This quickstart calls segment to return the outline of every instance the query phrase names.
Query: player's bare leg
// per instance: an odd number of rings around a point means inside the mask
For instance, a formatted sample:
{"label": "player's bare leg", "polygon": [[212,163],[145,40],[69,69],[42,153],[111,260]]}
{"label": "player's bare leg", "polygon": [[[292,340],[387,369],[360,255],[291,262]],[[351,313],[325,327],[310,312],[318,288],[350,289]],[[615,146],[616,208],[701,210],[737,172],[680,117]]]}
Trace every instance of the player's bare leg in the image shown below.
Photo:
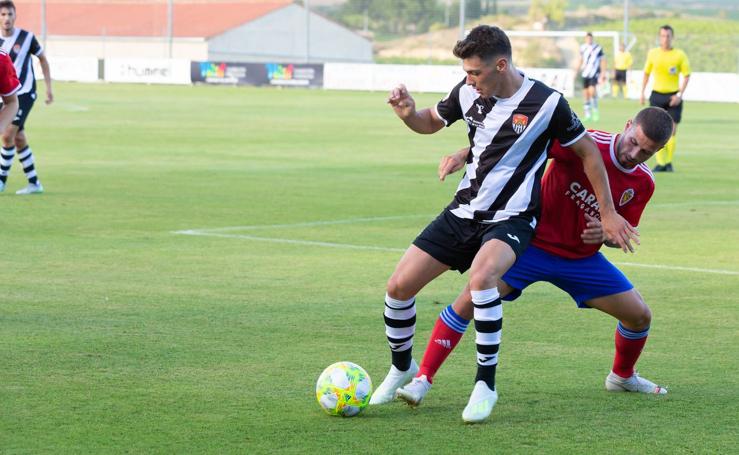
{"label": "player's bare leg", "polygon": [[667,394],[667,389],[659,386],[641,377],[635,372],[634,367],[646,342],[652,317],[651,311],[635,288],[621,293],[602,297],[586,301],[587,305],[607,313],[619,320],[615,336],[616,351],[612,370],[606,378],[605,385],[607,390],[617,392],[622,391],[661,394]]}
{"label": "player's bare leg", "polygon": [[386,332],[392,355],[392,365],[384,380],[376,389],[371,397],[370,404],[382,404],[392,401],[398,388],[410,382],[418,371],[418,366],[412,358],[412,347],[415,328],[415,296],[424,286],[450,268],[416,246],[412,244],[401,259],[388,282],[385,300],[385,318]]}

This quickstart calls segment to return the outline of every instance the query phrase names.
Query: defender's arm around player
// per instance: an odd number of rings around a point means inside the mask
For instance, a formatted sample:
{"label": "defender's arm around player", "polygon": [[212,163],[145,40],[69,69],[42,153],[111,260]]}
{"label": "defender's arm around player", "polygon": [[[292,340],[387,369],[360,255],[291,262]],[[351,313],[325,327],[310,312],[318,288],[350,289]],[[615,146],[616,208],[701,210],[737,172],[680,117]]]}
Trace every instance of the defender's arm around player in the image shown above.
{"label": "defender's arm around player", "polygon": [[[552,151],[554,162],[543,179],[543,214],[532,245],[504,275],[498,283],[498,292],[507,300],[513,300],[529,285],[538,281],[549,281],[569,293],[581,308],[597,308],[619,320],[615,336],[616,352],[611,373],[606,378],[606,390],[664,394],[667,390],[634,374],[634,366],[646,341],[651,320],[651,311],[640,295],[622,273],[596,250],[607,240],[597,216],[597,206],[593,204],[589,186],[581,169],[564,154],[558,144]],[[618,136],[596,131],[592,133],[606,161],[612,194],[620,196],[619,211],[632,223],[637,224],[642,212],[654,189],[653,177],[644,163],[670,138],[673,121],[663,109],[651,107],[640,112],[633,121],[627,122],[624,132]],[[397,391],[398,396],[412,405],[419,404],[430,388],[435,373],[460,340],[468,322],[474,315],[469,285],[453,303],[442,312],[434,327],[418,373],[412,382]],[[454,155],[444,157],[439,166],[439,177],[442,181],[450,173],[462,168],[469,154],[467,147]],[[578,219],[574,226],[567,220]]]}
{"label": "defender's arm around player", "polygon": [[602,205],[604,231],[609,238],[628,251],[639,233],[616,212],[608,188],[608,180],[600,153],[561,94],[539,82],[528,78],[513,66],[510,42],[504,32],[497,27],[479,26],[454,47],[454,55],[461,59],[467,76],[435,107],[417,111],[414,101],[403,84],[392,90],[388,102],[402,121],[413,131],[429,135],[463,118],[467,124],[472,155],[467,164],[467,172],[452,202],[416,239],[401,259],[387,284],[384,313],[386,333],[392,356],[392,366],[385,379],[374,392],[370,404],[376,405],[392,401],[397,389],[411,380],[418,368],[412,358],[412,347],[415,328],[415,296],[428,283],[447,270],[470,271],[469,286],[474,306],[475,327],[478,335],[478,369],[475,386],[462,416],[465,422],[480,422],[488,417],[497,399],[494,382],[502,319],[502,306],[496,286],[500,278],[528,246],[538,216],[540,179],[549,144],[557,140],[576,151],[594,185],[597,199]]}

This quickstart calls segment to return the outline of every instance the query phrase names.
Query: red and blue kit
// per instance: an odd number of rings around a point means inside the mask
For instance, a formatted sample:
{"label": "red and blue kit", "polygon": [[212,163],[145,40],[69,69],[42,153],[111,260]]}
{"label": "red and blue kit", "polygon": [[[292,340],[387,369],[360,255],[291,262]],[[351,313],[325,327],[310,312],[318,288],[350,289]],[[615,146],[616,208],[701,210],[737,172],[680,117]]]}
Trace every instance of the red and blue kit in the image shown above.
{"label": "red and blue kit", "polygon": [[[600,219],[598,203],[593,188],[586,175],[581,160],[571,151],[555,143],[549,154],[553,161],[542,179],[542,214],[532,244],[550,253],[567,258],[582,258],[595,254],[601,245],[591,245],[583,243],[580,235],[586,227],[585,213]],[[625,168],[616,160],[615,149],[619,135],[593,130],[588,130],[599,148],[607,171],[611,193],[617,212],[633,226],[637,226],[644,208],[654,193],[654,177],[646,164],[642,163],[630,169]]]}

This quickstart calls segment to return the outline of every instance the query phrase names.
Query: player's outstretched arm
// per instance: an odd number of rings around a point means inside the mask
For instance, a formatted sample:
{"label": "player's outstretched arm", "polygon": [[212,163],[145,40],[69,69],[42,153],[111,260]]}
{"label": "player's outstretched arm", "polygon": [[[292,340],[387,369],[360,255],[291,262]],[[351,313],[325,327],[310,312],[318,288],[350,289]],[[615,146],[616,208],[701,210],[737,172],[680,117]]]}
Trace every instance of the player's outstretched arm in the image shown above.
{"label": "player's outstretched arm", "polygon": [[590,136],[587,134],[568,147],[580,157],[583,162],[584,170],[595,191],[601,217],[601,221],[605,237],[609,241],[621,247],[624,252],[634,251],[631,241],[639,244],[639,236],[638,231],[616,212],[611,194],[607,174],[599,150]]}
{"label": "player's outstretched arm", "polygon": [[52,89],[52,81],[50,73],[50,66],[47,58],[43,52],[42,54],[38,56],[44,79],[46,87],[46,98],[45,102],[47,105],[52,103],[54,99]]}
{"label": "player's outstretched arm", "polygon": [[397,116],[412,130],[421,134],[431,134],[440,130],[445,126],[445,122],[437,116],[435,110],[427,108],[420,111],[416,111],[415,101],[409,93],[405,85],[400,84],[391,91],[386,103],[390,104]]}
{"label": "player's outstretched arm", "polygon": [[444,181],[446,176],[451,174],[461,169],[466,165],[467,157],[471,147],[464,147],[454,154],[442,157],[438,169],[439,180]]}

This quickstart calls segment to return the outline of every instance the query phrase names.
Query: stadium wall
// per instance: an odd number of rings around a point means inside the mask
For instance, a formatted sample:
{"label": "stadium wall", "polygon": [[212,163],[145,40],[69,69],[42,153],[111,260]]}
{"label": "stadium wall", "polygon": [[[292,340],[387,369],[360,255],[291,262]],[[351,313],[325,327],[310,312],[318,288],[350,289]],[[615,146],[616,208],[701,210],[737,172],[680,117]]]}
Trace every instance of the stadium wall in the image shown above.
{"label": "stadium wall", "polygon": [[[139,83],[180,84],[204,83],[215,84],[297,86],[338,90],[387,91],[402,81],[413,92],[445,93],[465,76],[459,65],[390,65],[343,63],[309,64],[296,62],[292,63],[229,62],[205,60],[197,61],[181,59],[111,58],[103,60],[92,58],[50,57],[52,76],[55,80],[89,82],[97,81]],[[685,97],[686,101],[739,102],[739,73],[693,73]],[[574,97],[575,79],[574,73],[568,69],[523,68],[527,75],[546,83],[569,97]],[[629,75],[629,97],[638,100],[643,75],[642,71],[632,71]],[[37,77],[41,77],[41,72],[37,69]]]}

